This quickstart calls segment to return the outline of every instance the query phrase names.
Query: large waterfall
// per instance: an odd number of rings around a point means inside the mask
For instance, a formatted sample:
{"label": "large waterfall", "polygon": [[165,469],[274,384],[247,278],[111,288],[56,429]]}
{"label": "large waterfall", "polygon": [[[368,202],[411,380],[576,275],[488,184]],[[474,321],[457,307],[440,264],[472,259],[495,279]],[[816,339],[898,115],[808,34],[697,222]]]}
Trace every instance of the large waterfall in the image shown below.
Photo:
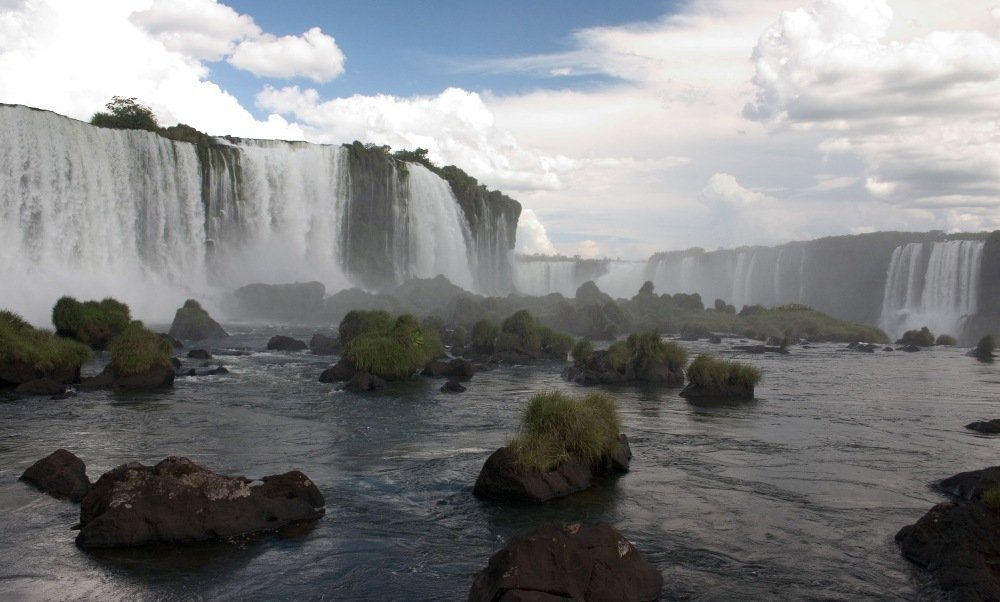
{"label": "large waterfall", "polygon": [[448,183],[421,165],[396,161],[380,150],[357,144],[346,146],[236,139],[215,139],[197,144],[171,140],[151,132],[102,129],[45,111],[15,106],[0,106],[0,274],[0,308],[12,309],[43,325],[55,300],[64,293],[88,299],[112,295],[129,303],[140,318],[166,320],[189,295],[211,300],[217,294],[252,282],[283,283],[298,280],[320,280],[330,292],[348,287],[385,288],[410,278],[443,275],[461,287],[478,292],[507,292],[511,286],[510,257],[520,206],[501,195],[475,189],[459,200]]}
{"label": "large waterfall", "polygon": [[879,324],[882,329],[894,336],[900,335],[903,331],[927,326],[935,334],[961,335],[963,322],[977,311],[980,272],[984,242],[977,240],[954,240],[929,243],[909,243],[898,247],[894,250],[888,269]]}

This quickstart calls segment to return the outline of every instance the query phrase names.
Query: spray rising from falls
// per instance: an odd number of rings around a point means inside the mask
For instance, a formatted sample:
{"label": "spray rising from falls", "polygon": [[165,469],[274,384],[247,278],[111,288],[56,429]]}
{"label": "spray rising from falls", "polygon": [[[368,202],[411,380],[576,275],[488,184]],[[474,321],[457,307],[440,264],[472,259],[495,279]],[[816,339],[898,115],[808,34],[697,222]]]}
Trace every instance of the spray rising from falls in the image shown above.
{"label": "spray rising from falls", "polygon": [[203,139],[198,143],[178,142],[150,132],[103,129],[50,113],[22,107],[0,107],[0,236],[0,275],[9,285],[0,290],[0,306],[17,310],[36,323],[45,324],[54,301],[64,293],[83,298],[117,297],[129,303],[140,318],[166,321],[186,297],[210,298],[252,282],[283,283],[299,280],[320,280],[330,292],[353,286],[375,289],[390,287],[412,277],[430,278],[440,274],[467,290],[493,292],[510,290],[510,255],[520,207],[516,202],[473,185],[459,200],[448,183],[421,165],[399,162],[381,150],[360,145],[338,146],[237,139]]}
{"label": "spray rising from falls", "polygon": [[959,335],[966,319],[977,311],[979,278],[984,242],[975,240],[954,240],[929,243],[910,243],[896,248],[890,262],[884,291],[880,327],[893,336],[899,336],[905,331],[927,326],[933,333]]}

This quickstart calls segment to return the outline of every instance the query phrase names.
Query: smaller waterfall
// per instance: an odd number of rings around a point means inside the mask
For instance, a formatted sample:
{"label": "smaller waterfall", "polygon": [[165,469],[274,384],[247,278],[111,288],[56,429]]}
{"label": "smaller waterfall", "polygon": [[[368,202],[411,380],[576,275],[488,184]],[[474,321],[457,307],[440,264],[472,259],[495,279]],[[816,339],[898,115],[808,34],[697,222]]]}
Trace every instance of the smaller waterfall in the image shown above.
{"label": "smaller waterfall", "polygon": [[910,243],[896,248],[893,253],[887,274],[879,326],[893,337],[898,337],[905,331],[927,326],[935,334],[959,335],[963,322],[970,315],[976,312],[983,241],[967,240],[956,240],[928,243]]}
{"label": "smaller waterfall", "polygon": [[432,278],[440,274],[445,276],[454,284],[468,290],[478,289],[473,280],[474,267],[469,267],[476,255],[470,251],[472,237],[468,224],[460,214],[457,201],[449,184],[420,164],[407,164],[409,173],[407,183],[409,231],[409,252],[410,264],[407,272],[411,277]]}
{"label": "smaller waterfall", "polygon": [[576,282],[576,262],[572,260],[553,261],[543,260],[529,260],[521,259],[516,262],[513,276],[515,289],[524,295],[543,296],[552,293],[559,293],[567,297],[575,297],[576,291],[580,284]]}

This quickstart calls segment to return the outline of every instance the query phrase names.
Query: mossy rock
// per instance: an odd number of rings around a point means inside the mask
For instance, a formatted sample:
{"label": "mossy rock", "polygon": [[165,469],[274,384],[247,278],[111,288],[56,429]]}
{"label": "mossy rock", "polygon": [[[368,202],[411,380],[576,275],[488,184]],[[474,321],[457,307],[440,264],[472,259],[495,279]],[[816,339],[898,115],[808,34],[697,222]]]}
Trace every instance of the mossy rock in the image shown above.
{"label": "mossy rock", "polygon": [[62,383],[80,382],[80,366],[91,357],[91,349],[80,342],[57,337],[48,331],[36,329],[18,315],[10,311],[0,310],[0,386],[12,386],[47,377]]}
{"label": "mossy rock", "polygon": [[185,302],[184,306],[178,309],[168,334],[172,337],[182,340],[199,340],[215,338],[225,338],[229,335],[200,305],[196,300],[190,299]]}
{"label": "mossy rock", "polygon": [[53,309],[52,319],[57,335],[75,339],[96,349],[105,349],[112,339],[127,327],[131,320],[130,310],[128,306],[112,298],[106,298],[100,301],[89,301],[81,302],[70,296],[64,296],[58,300]]}

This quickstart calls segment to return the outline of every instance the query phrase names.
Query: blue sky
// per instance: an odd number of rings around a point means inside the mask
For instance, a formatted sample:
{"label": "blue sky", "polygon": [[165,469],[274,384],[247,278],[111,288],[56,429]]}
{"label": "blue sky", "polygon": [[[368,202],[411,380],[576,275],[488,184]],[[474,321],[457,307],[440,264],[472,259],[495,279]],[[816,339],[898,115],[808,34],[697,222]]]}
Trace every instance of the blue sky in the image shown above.
{"label": "blue sky", "polygon": [[213,134],[337,144],[357,140],[401,148],[426,147],[435,163],[458,165],[482,182],[519,200],[525,208],[518,233],[518,251],[644,259],[654,252],[691,247],[735,247],[881,230],[978,231],[1000,229],[1000,0],[686,0],[682,2],[481,2],[174,0],[0,0],[0,102],[31,105],[85,120],[114,95],[135,96],[151,107],[163,124],[183,122]]}

